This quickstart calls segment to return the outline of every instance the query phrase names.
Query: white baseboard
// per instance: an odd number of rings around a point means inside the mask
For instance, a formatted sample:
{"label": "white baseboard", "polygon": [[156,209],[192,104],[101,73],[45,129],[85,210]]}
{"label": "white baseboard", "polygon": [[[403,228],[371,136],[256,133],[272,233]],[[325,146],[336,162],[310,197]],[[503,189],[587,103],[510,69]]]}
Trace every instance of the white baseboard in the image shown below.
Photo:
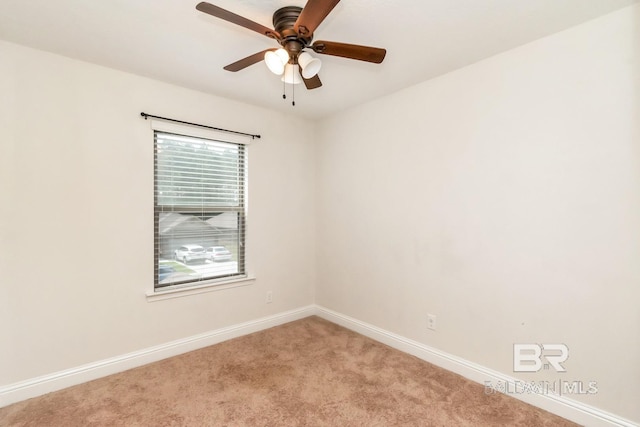
{"label": "white baseboard", "polygon": [[315,306],[312,305],[239,324],[215,330],[141,350],[35,378],[5,386],[0,386],[0,407],[72,386],[154,362],[170,357],[216,344],[221,342],[310,316],[316,313]]}
{"label": "white baseboard", "polygon": [[[399,350],[412,355],[483,385],[487,381],[495,384],[499,382],[514,385],[519,384],[515,378],[503,374],[431,347],[323,307],[316,305],[316,315],[324,319],[354,331]],[[639,427],[636,423],[566,397],[549,394],[523,393],[515,393],[509,395],[525,402],[582,425],[590,427]]]}
{"label": "white baseboard", "polygon": [[[359,333],[394,348],[412,355],[484,385],[486,381],[516,384],[516,379],[466,360],[342,314],[317,305],[308,306],[193,336],[77,367],[5,386],[0,386],[0,407],[137,367],[269,328],[310,316],[315,315]],[[590,427],[639,427],[635,423],[615,415],[565,397],[548,394],[518,393],[510,395],[525,402],[575,422]]]}

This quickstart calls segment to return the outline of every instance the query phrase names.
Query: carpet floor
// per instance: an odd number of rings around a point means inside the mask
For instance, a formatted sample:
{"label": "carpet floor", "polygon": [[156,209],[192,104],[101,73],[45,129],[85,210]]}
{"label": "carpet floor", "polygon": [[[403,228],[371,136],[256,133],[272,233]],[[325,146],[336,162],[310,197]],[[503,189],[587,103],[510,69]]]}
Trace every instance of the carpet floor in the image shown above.
{"label": "carpet floor", "polygon": [[8,406],[0,409],[0,426],[435,426],[576,426],[569,421],[500,393],[487,395],[483,386],[317,317],[310,317],[273,328]]}

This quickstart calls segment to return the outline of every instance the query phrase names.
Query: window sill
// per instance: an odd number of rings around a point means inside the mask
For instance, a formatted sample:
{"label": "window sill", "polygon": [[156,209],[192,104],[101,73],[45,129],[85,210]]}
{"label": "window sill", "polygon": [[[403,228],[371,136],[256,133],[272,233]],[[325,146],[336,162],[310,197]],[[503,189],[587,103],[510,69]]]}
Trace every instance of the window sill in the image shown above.
{"label": "window sill", "polygon": [[249,276],[250,277],[245,277],[222,281],[216,281],[208,282],[193,286],[148,292],[146,295],[147,302],[152,302],[181,297],[228,289],[233,288],[250,285],[256,281],[255,277]]}

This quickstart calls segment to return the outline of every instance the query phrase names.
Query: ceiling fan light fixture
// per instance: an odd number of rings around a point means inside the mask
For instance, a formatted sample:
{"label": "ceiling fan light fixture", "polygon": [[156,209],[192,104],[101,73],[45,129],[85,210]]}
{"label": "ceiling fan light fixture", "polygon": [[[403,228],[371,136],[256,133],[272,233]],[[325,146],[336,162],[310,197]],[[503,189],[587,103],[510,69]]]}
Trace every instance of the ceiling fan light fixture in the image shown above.
{"label": "ceiling fan light fixture", "polygon": [[282,75],[289,60],[289,54],[285,49],[281,48],[274,51],[269,51],[265,53],[264,59],[267,66],[269,70],[273,73],[277,75]]}
{"label": "ceiling fan light fixture", "polygon": [[287,63],[284,69],[284,73],[281,79],[284,83],[291,84],[299,84],[303,81],[300,75],[299,70],[297,65],[289,63]]}
{"label": "ceiling fan light fixture", "polygon": [[305,79],[309,79],[316,75],[320,70],[322,65],[321,60],[312,56],[306,52],[301,52],[298,57],[298,62],[302,68],[302,75]]}

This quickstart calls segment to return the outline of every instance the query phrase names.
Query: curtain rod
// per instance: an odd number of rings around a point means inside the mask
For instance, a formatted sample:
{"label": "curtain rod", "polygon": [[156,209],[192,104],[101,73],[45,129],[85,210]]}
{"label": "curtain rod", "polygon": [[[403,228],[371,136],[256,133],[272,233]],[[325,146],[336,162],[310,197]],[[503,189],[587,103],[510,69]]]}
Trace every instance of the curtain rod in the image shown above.
{"label": "curtain rod", "polygon": [[219,128],[205,125],[188,122],[174,119],[168,118],[152,115],[142,112],[139,114],[146,119],[145,120],[149,118],[153,118],[184,124],[205,128],[236,134],[247,136],[251,137],[253,139],[257,138],[261,138],[261,136],[257,134],[252,134],[236,131]]}

